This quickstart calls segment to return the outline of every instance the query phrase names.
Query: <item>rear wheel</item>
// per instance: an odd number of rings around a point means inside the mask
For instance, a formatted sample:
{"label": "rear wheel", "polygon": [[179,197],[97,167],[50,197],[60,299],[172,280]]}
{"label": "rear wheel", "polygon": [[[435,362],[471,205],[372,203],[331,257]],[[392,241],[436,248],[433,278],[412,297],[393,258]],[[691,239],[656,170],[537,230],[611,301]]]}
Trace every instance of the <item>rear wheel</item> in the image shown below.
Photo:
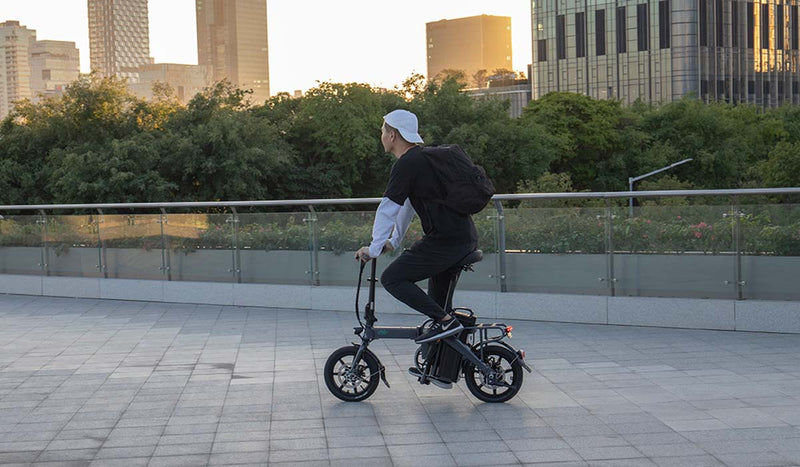
{"label": "rear wheel", "polygon": [[[471,363],[465,364],[465,381],[468,388],[473,395],[482,401],[493,403],[504,402],[514,397],[521,388],[523,380],[522,368],[515,353],[503,347],[492,345],[483,349],[483,360],[493,371],[491,379],[484,375]],[[480,356],[479,352],[475,353]]]}
{"label": "rear wheel", "polygon": [[326,362],[324,369],[324,378],[327,388],[335,397],[348,402],[365,400],[373,394],[377,388],[380,378],[380,366],[377,360],[371,352],[365,350],[358,362],[352,362],[358,350],[358,346],[347,346],[338,349],[331,354]]}

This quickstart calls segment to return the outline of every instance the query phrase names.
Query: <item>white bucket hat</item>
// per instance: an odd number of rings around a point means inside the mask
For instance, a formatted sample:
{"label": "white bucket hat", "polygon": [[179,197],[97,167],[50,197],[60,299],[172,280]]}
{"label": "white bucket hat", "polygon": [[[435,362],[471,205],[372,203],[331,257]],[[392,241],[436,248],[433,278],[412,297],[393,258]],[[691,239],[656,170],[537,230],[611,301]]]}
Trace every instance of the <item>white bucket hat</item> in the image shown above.
{"label": "white bucket hat", "polygon": [[391,112],[384,116],[384,122],[393,128],[397,129],[403,138],[410,143],[423,144],[423,140],[418,133],[418,120],[415,114],[406,110],[399,109]]}

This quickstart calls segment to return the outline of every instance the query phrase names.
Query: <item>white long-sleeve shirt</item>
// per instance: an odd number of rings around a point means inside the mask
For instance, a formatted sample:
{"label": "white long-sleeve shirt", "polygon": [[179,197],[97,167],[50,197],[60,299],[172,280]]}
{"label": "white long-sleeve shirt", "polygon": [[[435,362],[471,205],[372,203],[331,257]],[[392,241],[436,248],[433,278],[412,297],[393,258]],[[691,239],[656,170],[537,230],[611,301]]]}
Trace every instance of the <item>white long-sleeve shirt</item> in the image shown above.
{"label": "white long-sleeve shirt", "polygon": [[387,240],[391,242],[393,249],[399,248],[403,238],[414,215],[416,214],[408,197],[402,206],[384,196],[376,212],[375,220],[373,226],[372,241],[369,247],[369,256],[375,258],[380,255]]}

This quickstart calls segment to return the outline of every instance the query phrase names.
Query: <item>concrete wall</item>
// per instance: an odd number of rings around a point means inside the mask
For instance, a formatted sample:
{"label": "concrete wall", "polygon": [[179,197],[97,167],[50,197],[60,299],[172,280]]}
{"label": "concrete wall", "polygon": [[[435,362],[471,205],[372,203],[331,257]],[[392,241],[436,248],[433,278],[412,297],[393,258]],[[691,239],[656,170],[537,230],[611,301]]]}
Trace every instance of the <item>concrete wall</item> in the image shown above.
{"label": "concrete wall", "polygon": [[[612,297],[608,296],[529,293],[502,293],[490,291],[457,291],[454,302],[455,306],[470,306],[483,319],[515,319],[603,324],[790,333],[800,333],[800,301],[707,299],[693,298]],[[3,274],[0,278],[0,293],[12,294],[209,304],[346,311],[354,311],[354,287],[256,284],[91,278]],[[377,313],[417,313],[402,305],[382,290],[378,288]],[[362,308],[366,292],[365,287],[362,292]]]}

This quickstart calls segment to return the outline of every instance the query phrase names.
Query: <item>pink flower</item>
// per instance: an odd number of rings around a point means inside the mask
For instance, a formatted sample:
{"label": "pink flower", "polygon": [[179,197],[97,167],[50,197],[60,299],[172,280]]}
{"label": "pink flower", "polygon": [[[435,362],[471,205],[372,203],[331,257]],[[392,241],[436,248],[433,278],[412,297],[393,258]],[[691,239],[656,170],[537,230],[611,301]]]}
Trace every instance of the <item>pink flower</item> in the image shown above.
{"label": "pink flower", "polygon": [[651,220],[647,220],[645,221],[647,224],[651,224]]}
{"label": "pink flower", "polygon": [[678,215],[677,218],[679,220],[683,219],[682,218],[682,216]]}
{"label": "pink flower", "polygon": [[702,237],[702,233],[699,231],[694,231],[694,235],[696,238],[700,238]]}

